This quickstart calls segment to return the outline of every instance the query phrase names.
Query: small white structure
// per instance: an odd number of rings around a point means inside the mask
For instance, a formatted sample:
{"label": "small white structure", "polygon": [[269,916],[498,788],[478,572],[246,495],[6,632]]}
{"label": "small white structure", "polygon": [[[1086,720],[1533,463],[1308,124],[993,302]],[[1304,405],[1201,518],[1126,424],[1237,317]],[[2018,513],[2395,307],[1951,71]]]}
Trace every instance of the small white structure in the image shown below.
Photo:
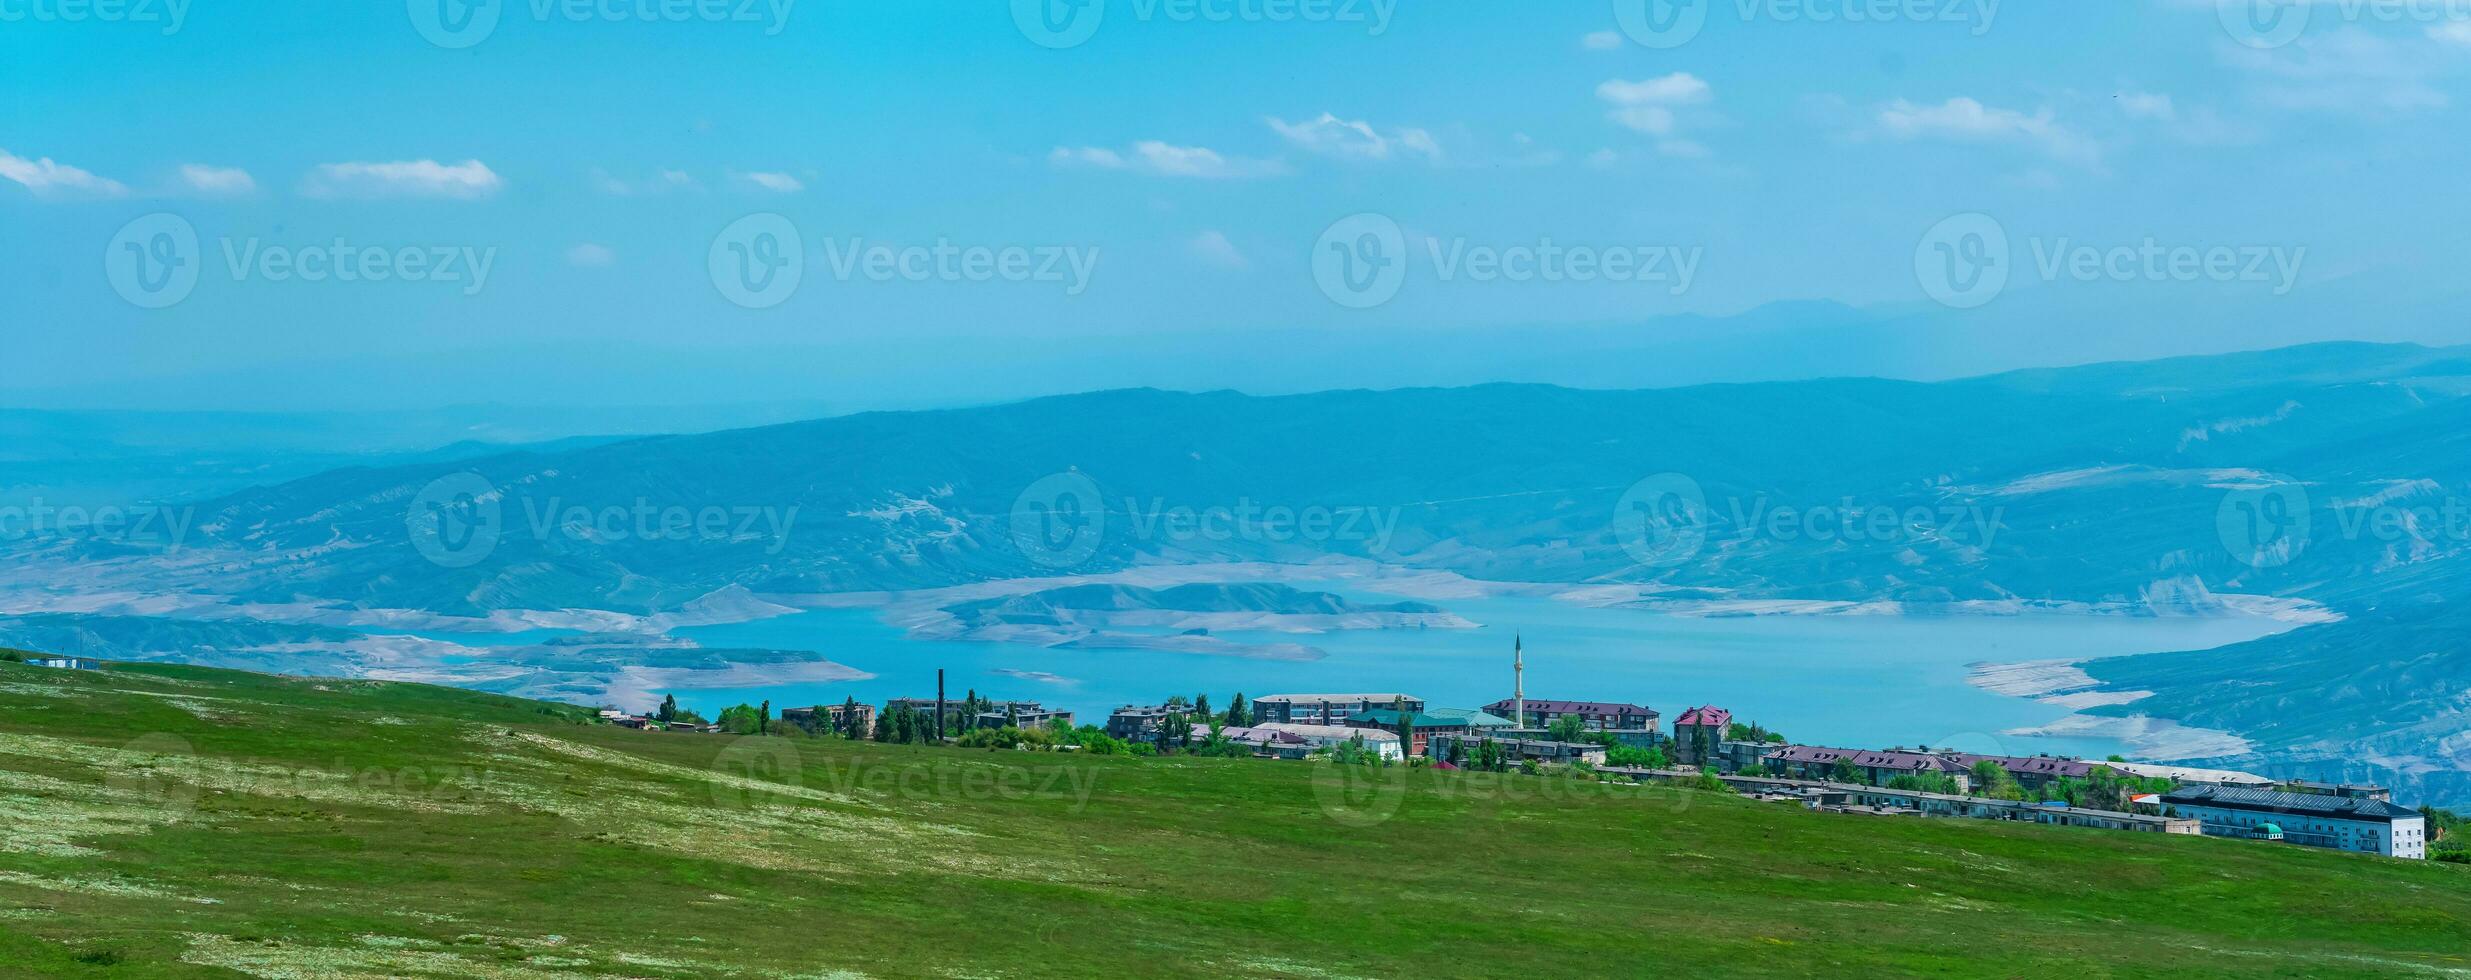
{"label": "small white structure", "polygon": [[1391,760],[1403,760],[1405,756],[1398,737],[1395,733],[1377,729],[1364,729],[1336,726],[1271,722],[1253,726],[1255,730],[1288,733],[1304,739],[1310,749],[1318,749],[1360,739],[1382,757]]}
{"label": "small white structure", "polygon": [[46,657],[31,659],[26,662],[34,666],[61,669],[86,670],[100,670],[100,663],[94,660],[79,658]]}

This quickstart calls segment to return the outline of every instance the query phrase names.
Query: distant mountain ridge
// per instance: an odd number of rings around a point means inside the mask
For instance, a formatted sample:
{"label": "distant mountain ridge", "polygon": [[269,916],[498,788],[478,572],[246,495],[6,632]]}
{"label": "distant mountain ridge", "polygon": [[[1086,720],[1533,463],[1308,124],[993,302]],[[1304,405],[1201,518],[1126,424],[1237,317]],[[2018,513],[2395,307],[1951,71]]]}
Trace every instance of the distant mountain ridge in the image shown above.
{"label": "distant mountain ridge", "polygon": [[[1492,582],[1559,583],[1654,602],[1889,603],[1908,609],[2076,603],[2158,614],[2207,611],[2215,595],[2256,595],[2320,603],[2347,620],[2249,644],[2230,655],[2088,665],[2091,675],[2156,692],[2148,701],[2089,712],[2170,711],[2249,732],[2284,759],[2342,760],[2369,738],[2416,732],[2377,751],[2433,779],[2471,767],[2471,750],[2435,734],[2467,717],[2460,697],[2358,698],[2407,660],[2416,689],[2448,693],[2471,681],[2471,656],[2381,639],[2449,612],[2465,585],[2466,530],[2404,520],[2391,532],[2358,519],[2471,498],[2471,349],[2326,343],[2258,353],[2030,371],[1940,383],[1846,379],[1610,392],[1512,384],[1275,396],[1124,389],[971,409],[865,414],[755,428],[324,473],[201,503],[197,537],[177,562],[98,543],[39,542],[25,550],[40,562],[72,562],[99,587],[478,616],[509,610],[603,610],[638,616],[679,611],[722,589],[767,597],[910,590],[1197,563],[1350,561]],[[440,481],[476,481],[499,520],[493,547],[477,562],[434,562],[406,518]],[[1702,499],[1687,536],[1646,541],[1619,513],[1639,486],[1673,486],[1676,477]],[[641,534],[629,514],[722,515],[683,534]],[[2278,554],[2247,537],[2304,516],[2312,534]],[[2308,700],[2339,706],[2303,725],[2266,719]],[[1025,518],[1049,537],[1071,517],[1070,548],[1024,534]],[[2270,686],[2241,682],[2247,664],[2277,663]],[[1060,480],[1084,497],[1040,496]]]}

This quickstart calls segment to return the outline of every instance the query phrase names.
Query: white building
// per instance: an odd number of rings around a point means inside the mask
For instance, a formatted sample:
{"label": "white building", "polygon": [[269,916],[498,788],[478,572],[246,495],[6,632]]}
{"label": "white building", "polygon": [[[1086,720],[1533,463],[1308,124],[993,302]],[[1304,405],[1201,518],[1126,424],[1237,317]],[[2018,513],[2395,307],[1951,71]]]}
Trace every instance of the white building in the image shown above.
{"label": "white building", "polygon": [[1386,759],[1403,760],[1405,756],[1398,736],[1392,732],[1375,729],[1365,729],[1337,726],[1269,722],[1252,727],[1256,730],[1289,733],[1304,739],[1310,750],[1332,746],[1359,738]]}
{"label": "white building", "polygon": [[2409,859],[2424,859],[2427,840],[2423,815],[2387,801],[2218,786],[2189,786],[2164,794],[2160,801],[2166,813],[2199,819],[2204,835],[2253,839],[2278,839],[2290,843]]}

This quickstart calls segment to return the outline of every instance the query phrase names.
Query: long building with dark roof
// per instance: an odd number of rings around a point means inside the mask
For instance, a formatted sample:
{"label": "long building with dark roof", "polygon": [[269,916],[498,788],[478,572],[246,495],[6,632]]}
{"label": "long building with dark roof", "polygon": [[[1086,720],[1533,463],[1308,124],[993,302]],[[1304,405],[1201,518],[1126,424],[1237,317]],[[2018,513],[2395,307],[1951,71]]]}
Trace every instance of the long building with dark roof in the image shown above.
{"label": "long building with dark roof", "polygon": [[2382,800],[2218,786],[2186,786],[2160,797],[2166,813],[2199,819],[2206,836],[2277,840],[2304,845],[2411,859],[2424,859],[2427,840],[2425,819],[2419,812]]}

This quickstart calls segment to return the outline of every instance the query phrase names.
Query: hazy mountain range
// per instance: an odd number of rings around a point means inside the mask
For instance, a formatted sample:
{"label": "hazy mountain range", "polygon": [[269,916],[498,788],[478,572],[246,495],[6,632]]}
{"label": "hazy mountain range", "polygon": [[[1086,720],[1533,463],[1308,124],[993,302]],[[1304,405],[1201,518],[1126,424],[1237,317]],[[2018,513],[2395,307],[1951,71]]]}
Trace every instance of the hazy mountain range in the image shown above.
{"label": "hazy mountain range", "polygon": [[[2471,517],[2454,517],[2471,483],[2471,349],[2328,343],[2257,353],[2040,370],[1945,382],[1821,380],[1618,391],[1515,385],[1281,395],[1118,390],[971,409],[873,413],[703,434],[557,444],[336,469],[200,500],[179,543],[45,536],[17,544],[20,572],[0,580],[20,613],[288,619],[317,627],[413,615],[488,621],[539,611],[607,623],[726,621],[834,594],[906,592],[1178,566],[1339,561],[1472,583],[1544,583],[1683,612],[1996,612],[2046,606],[2158,615],[2244,608],[2315,625],[2222,651],[2121,658],[2077,666],[2089,714],[2146,714],[2241,733],[2276,763],[2419,781],[2432,796],[2464,795],[2471,660],[2451,647]],[[1052,592],[1053,584],[938,600],[953,629],[1011,627],[1202,604],[1210,611],[1309,614],[1307,593],[1243,596]],[[1319,614],[1424,612],[1323,607]]]}

